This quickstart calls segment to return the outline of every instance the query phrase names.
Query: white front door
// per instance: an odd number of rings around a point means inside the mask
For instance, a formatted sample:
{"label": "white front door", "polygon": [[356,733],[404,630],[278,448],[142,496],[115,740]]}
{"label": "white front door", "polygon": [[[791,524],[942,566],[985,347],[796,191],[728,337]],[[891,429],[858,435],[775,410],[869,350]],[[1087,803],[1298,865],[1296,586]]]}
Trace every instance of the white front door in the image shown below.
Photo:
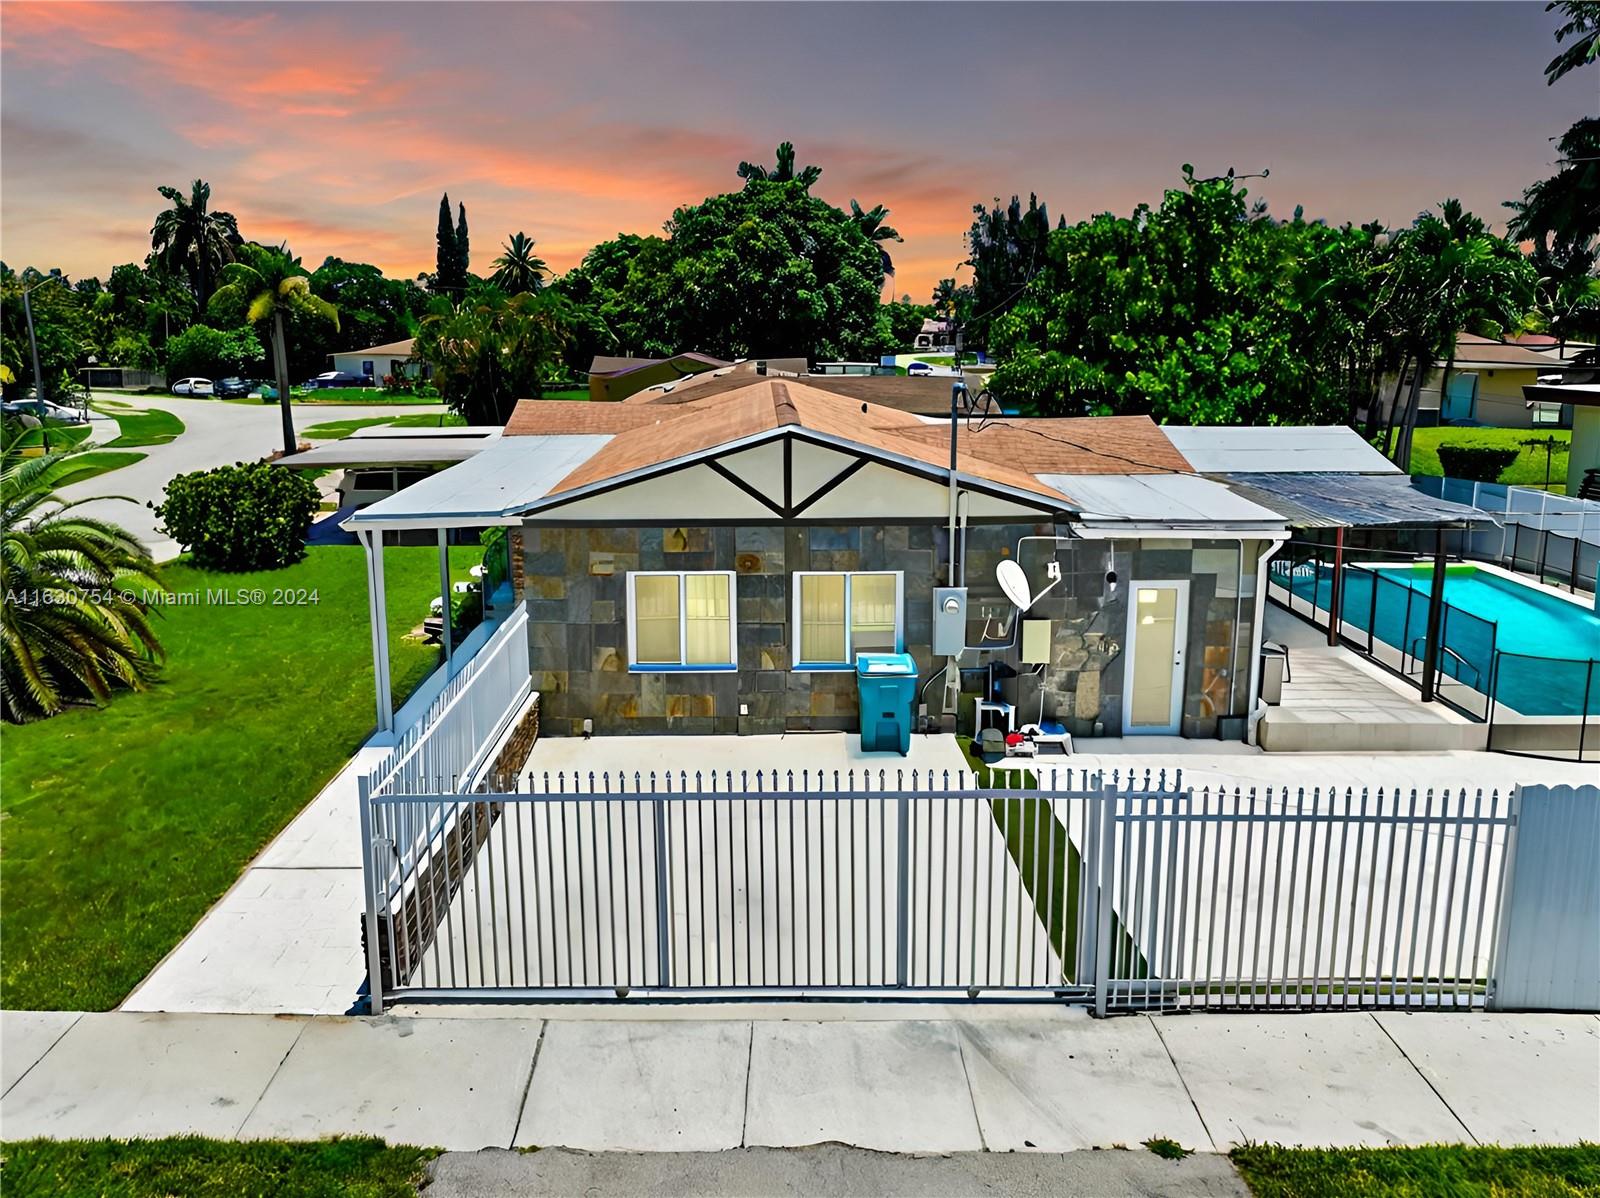
{"label": "white front door", "polygon": [[1175,734],[1179,731],[1184,689],[1183,683],[1188,619],[1188,581],[1134,581],[1129,589],[1129,621],[1126,641],[1129,658],[1124,695],[1124,734]]}

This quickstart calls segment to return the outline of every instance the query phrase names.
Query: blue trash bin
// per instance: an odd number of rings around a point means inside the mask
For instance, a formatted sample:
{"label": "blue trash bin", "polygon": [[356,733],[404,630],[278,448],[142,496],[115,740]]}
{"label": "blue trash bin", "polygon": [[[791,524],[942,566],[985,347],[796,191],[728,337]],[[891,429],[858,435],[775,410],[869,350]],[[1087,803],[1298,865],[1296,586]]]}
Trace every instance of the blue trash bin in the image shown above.
{"label": "blue trash bin", "polygon": [[906,653],[863,653],[856,656],[862,752],[896,752],[903,756],[909,754],[912,714],[916,702],[917,668],[914,659]]}

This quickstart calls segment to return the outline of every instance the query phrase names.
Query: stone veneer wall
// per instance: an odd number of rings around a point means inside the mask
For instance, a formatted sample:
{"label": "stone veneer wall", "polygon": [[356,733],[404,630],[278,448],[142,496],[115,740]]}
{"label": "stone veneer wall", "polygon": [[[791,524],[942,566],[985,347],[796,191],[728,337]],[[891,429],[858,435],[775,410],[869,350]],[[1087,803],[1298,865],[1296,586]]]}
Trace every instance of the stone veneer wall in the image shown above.
{"label": "stone veneer wall", "polygon": [[[534,686],[541,694],[543,730],[549,735],[579,734],[587,717],[597,733],[774,733],[789,730],[855,730],[858,726],[854,672],[792,671],[791,573],[806,570],[903,570],[905,642],[925,683],[939,666],[931,655],[932,589],[944,576],[946,533],[938,526],[758,525],[735,527],[559,527],[528,523],[522,528],[524,588],[530,612],[530,652]],[[1236,545],[1231,543],[1073,541],[1024,545],[1022,561],[1037,589],[1043,585],[1046,558],[1054,551],[1064,577],[1028,615],[1053,621],[1052,663],[1044,671],[1044,715],[1061,720],[1078,735],[1120,734],[1128,584],[1133,578],[1190,580],[1190,634],[1183,734],[1214,735],[1218,714],[1227,714],[1226,677],[1231,679]],[[627,663],[625,576],[633,570],[733,570],[736,574],[739,670],[725,673],[629,673]],[[984,604],[1001,619],[1010,611],[993,579],[997,562],[1016,553],[1020,537],[1057,531],[1049,524],[974,525],[967,530],[966,562],[974,616],[968,643],[980,636]],[[1003,686],[1025,723],[1038,716],[1039,678],[1027,673]],[[968,670],[963,678],[969,693],[982,689],[983,673]],[[1254,603],[1246,596],[1243,606],[1245,645]],[[1253,587],[1255,546],[1248,546],[1245,564]],[[931,710],[938,712],[940,683],[927,690]],[[1104,578],[1114,568],[1121,582],[1111,591]],[[1234,710],[1242,711],[1245,691],[1241,680]],[[989,656],[1018,663],[1013,650]]]}

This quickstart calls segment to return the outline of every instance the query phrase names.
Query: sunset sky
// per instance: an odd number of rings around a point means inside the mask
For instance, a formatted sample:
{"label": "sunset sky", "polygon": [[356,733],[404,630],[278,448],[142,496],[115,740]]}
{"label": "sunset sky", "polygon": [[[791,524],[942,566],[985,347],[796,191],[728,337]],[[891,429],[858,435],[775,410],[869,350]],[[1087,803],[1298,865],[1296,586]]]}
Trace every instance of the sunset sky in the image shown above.
{"label": "sunset sky", "polygon": [[1450,194],[1502,226],[1501,202],[1551,170],[1553,137],[1598,104],[1591,71],[1545,86],[1557,19],[1539,4],[1279,5],[677,4],[25,4],[1,6],[0,254],[8,263],[105,276],[116,262],[143,260],[161,185],[209,179],[215,206],[234,212],[246,237],[288,245],[312,267],[330,253],[406,276],[431,267],[439,192],[466,202],[479,274],[511,231],[525,230],[558,271],[617,231],[656,232],[675,206],[733,186],[740,158],[766,161],[785,137],[824,172],[815,192],[840,205],[886,203],[900,232],[895,290],[923,301],[937,278],[954,273],[973,202],[1034,190],[1068,220],[1157,200],[1187,160],[1203,173],[1272,171],[1249,185],[1284,216],[1299,202],[1310,217],[1400,223]]}

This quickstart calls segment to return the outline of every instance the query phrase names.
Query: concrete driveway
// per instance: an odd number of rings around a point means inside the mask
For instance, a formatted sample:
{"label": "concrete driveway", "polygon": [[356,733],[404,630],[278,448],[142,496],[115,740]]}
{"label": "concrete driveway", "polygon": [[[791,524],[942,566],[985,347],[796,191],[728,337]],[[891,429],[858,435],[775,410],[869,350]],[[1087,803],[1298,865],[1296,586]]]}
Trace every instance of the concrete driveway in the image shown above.
{"label": "concrete driveway", "polygon": [[[166,484],[179,474],[244,461],[254,461],[283,448],[279,406],[255,402],[244,404],[171,396],[131,396],[119,394],[111,397],[139,408],[157,408],[171,412],[184,423],[185,432],[167,444],[139,447],[145,459],[62,490],[61,495],[68,500],[94,500],[77,509],[84,514],[120,524],[147,546],[158,561],[171,560],[180,554],[179,546],[159,531],[156,516],[146,504],[161,501]],[[296,405],[293,410],[296,433],[312,425],[338,420],[441,412],[443,407],[393,404],[331,405]],[[119,433],[114,422],[97,418],[91,439],[104,445]]]}

